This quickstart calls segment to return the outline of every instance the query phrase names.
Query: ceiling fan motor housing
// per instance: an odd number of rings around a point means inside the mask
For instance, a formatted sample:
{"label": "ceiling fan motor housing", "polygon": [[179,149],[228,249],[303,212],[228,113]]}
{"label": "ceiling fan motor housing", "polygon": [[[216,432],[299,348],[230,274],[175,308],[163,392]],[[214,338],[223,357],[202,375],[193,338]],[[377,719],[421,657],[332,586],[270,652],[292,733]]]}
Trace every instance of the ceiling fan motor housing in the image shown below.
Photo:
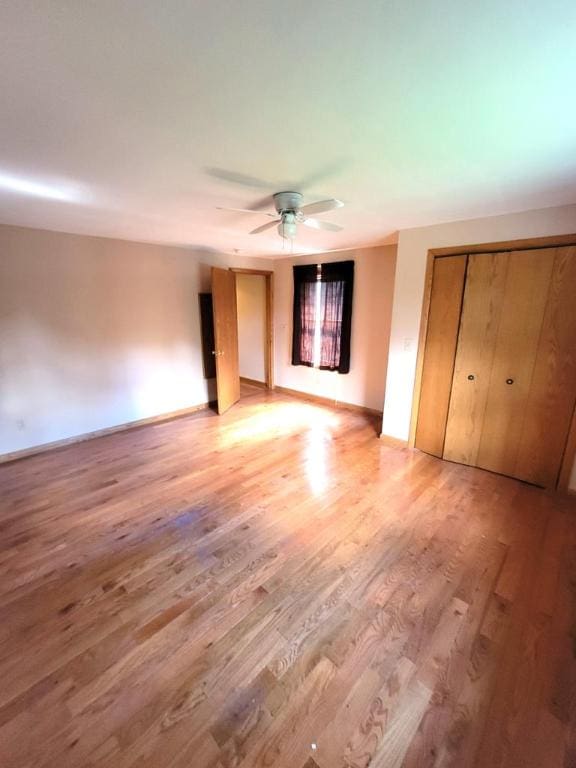
{"label": "ceiling fan motor housing", "polygon": [[303,196],[301,193],[291,191],[287,191],[274,194],[273,197],[277,212],[281,214],[281,213],[286,211],[291,212],[295,212],[302,206]]}

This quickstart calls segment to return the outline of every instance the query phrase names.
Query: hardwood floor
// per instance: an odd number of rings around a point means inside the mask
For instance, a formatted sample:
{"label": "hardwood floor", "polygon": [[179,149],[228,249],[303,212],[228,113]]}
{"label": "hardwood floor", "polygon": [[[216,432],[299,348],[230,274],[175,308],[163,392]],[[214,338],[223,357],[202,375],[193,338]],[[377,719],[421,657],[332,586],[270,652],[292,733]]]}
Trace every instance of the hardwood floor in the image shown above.
{"label": "hardwood floor", "polygon": [[565,768],[576,765],[576,663],[575,659],[576,521],[575,502],[496,475],[383,445],[367,416],[263,392],[243,400],[222,418],[208,412],[97,439],[0,467],[0,763],[3,768],[214,768],[280,766],[288,768],[421,768]]}
{"label": "hardwood floor", "polygon": [[260,387],[247,382],[241,380],[240,387],[240,396],[242,399],[256,395],[262,395],[264,389],[265,389],[264,385]]}

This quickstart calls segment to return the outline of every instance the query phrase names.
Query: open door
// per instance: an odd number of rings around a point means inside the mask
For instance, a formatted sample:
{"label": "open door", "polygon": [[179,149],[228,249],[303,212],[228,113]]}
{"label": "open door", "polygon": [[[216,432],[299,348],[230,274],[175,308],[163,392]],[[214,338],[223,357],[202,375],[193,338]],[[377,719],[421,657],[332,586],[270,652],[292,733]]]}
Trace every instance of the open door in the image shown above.
{"label": "open door", "polygon": [[214,352],[216,364],[217,400],[218,413],[222,414],[240,399],[240,384],[238,354],[237,308],[236,297],[236,279],[233,271],[212,267],[212,287],[214,330],[215,347]]}

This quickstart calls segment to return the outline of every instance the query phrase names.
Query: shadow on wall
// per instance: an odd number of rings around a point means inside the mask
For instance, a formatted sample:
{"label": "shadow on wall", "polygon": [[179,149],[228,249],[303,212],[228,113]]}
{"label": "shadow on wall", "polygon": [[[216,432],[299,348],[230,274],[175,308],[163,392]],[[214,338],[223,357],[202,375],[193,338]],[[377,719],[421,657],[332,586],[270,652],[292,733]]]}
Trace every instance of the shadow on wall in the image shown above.
{"label": "shadow on wall", "polygon": [[[353,328],[353,342],[357,351],[359,372],[363,380],[363,404],[376,410],[383,411],[390,338],[397,245],[390,245],[377,250],[380,253],[365,252],[359,256],[357,263],[356,324]],[[367,263],[362,263],[365,254]],[[352,366],[356,365],[353,359]]]}

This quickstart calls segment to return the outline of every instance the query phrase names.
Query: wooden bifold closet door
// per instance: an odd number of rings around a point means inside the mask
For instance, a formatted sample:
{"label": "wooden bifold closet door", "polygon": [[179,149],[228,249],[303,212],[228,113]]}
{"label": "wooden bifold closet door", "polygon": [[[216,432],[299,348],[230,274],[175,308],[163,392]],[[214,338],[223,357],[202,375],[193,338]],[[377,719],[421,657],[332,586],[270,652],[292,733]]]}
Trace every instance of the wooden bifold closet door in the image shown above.
{"label": "wooden bifold closet door", "polygon": [[[450,460],[483,468],[547,487],[555,486],[560,468],[576,397],[576,248],[564,247],[456,256],[466,261],[466,272],[462,279],[463,297],[457,333],[451,331],[443,344],[450,346],[457,336],[456,352],[451,365],[451,379],[444,433],[436,429],[433,441],[421,439],[430,420],[426,413],[434,404],[421,402],[415,446]],[[429,324],[423,371],[422,396],[426,396],[424,383],[433,376],[446,377],[446,368],[440,373],[428,351],[428,343],[435,328]],[[439,295],[435,287],[442,283],[443,259],[438,259],[439,274],[435,263],[429,320],[438,314]],[[457,290],[450,300],[453,309],[460,301]],[[446,409],[440,397],[440,413]],[[436,450],[428,450],[433,442]]]}
{"label": "wooden bifold closet door", "polygon": [[452,382],[466,269],[467,257],[463,255],[458,255],[435,259],[422,375],[419,411],[417,423],[415,444],[418,449],[442,458]]}

